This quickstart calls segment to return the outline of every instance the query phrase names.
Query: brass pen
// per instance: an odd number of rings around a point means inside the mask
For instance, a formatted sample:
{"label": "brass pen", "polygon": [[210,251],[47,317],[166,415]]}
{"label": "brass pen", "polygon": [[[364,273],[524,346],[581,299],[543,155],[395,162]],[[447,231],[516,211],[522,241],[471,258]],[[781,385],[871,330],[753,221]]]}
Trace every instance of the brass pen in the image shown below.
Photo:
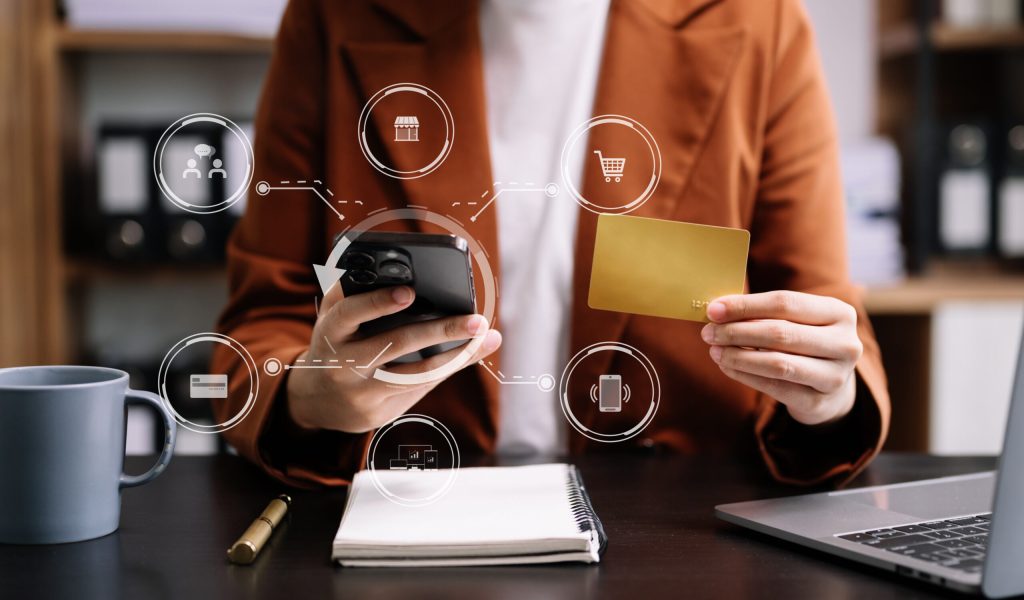
{"label": "brass pen", "polygon": [[233,563],[243,565],[251,564],[259,553],[275,529],[285,517],[291,502],[291,498],[283,494],[271,501],[267,507],[261,514],[246,530],[227,552],[229,560]]}

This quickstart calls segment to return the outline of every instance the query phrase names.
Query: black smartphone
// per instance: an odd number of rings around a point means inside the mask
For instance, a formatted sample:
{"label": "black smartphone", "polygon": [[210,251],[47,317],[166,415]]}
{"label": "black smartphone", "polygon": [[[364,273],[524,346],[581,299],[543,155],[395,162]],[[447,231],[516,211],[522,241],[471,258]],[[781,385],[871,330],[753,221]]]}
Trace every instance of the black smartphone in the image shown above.
{"label": "black smartphone", "polygon": [[[366,335],[374,335],[403,325],[450,316],[474,314],[476,303],[472,267],[466,239],[453,235],[406,232],[376,232],[366,231],[348,236],[353,240],[341,256],[338,266],[346,271],[340,280],[345,297],[388,287],[403,285],[411,287],[415,293],[415,300],[410,306],[397,313],[379,318],[362,324],[359,330]],[[405,363],[417,361],[463,345],[468,339],[438,344],[400,357],[392,362]],[[336,246],[344,233],[335,238]]]}

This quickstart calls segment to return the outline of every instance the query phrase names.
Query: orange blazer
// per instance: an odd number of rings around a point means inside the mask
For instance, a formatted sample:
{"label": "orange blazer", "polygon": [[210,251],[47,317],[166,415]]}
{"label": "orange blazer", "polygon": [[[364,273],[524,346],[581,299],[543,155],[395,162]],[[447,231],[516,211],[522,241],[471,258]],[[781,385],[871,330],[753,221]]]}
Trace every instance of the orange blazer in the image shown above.
{"label": "orange blazer", "polygon": [[[620,340],[644,351],[660,374],[662,394],[657,417],[638,438],[616,444],[597,444],[570,430],[570,452],[633,451],[735,456],[737,460],[760,464],[778,481],[843,484],[863,468],[880,449],[888,428],[890,404],[879,351],[856,288],[848,280],[844,238],[844,209],[834,125],[809,22],[797,0],[612,0],[593,114],[625,114],[644,124],[660,145],[664,165],[659,187],[634,215],[748,229],[752,233],[747,285],[750,292],[784,289],[834,296],[856,307],[865,351],[856,369],[858,388],[854,411],[838,423],[819,427],[801,426],[774,400],[726,377],[711,360],[696,323],[592,310],[586,304],[596,216],[579,209],[571,330],[572,353],[598,341]],[[477,2],[473,0],[292,0],[282,20],[256,121],[254,181],[321,180],[345,206],[344,224],[310,192],[274,191],[264,197],[250,193],[248,208],[228,245],[230,297],[218,329],[240,341],[260,366],[270,356],[288,364],[309,345],[319,289],[311,264],[325,260],[335,233],[374,210],[415,205],[446,214],[453,199],[476,199],[491,186]],[[284,375],[261,374],[252,412],[223,435],[240,453],[283,481],[302,486],[345,484],[363,464],[370,434],[295,431],[284,410]],[[457,125],[450,155],[437,171],[419,179],[397,180],[382,175],[370,165],[357,144],[357,122],[365,101],[382,88],[402,81],[426,85],[446,99]],[[415,411],[436,417],[452,430],[464,454],[493,452],[498,426],[498,383],[476,364],[444,381],[418,404]],[[231,395],[213,409],[224,420],[239,412],[247,400],[248,374],[236,353],[226,350],[215,353],[213,369],[230,374]],[[466,227],[488,252],[492,267],[500,264],[494,209]],[[604,361],[585,361],[579,376],[592,382],[610,366],[612,352]],[[593,129],[589,150],[615,144],[615,133]],[[600,187],[601,171],[588,162],[582,190]],[[556,201],[572,201],[565,192]]]}

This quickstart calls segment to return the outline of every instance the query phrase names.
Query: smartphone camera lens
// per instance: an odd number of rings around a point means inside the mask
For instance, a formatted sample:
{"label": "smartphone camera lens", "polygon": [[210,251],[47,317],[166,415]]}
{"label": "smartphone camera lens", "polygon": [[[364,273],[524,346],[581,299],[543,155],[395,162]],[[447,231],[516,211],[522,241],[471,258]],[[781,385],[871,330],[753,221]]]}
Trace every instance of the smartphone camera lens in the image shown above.
{"label": "smartphone camera lens", "polygon": [[347,273],[350,280],[355,283],[361,285],[367,285],[372,284],[377,280],[377,275],[373,271],[363,270],[354,270]]}
{"label": "smartphone camera lens", "polygon": [[367,253],[355,251],[345,253],[343,262],[346,268],[353,269],[365,269],[372,266],[374,264],[374,260],[373,256]]}
{"label": "smartphone camera lens", "polygon": [[380,275],[396,281],[408,282],[412,280],[412,272],[409,266],[401,262],[390,260],[381,263],[378,268]]}

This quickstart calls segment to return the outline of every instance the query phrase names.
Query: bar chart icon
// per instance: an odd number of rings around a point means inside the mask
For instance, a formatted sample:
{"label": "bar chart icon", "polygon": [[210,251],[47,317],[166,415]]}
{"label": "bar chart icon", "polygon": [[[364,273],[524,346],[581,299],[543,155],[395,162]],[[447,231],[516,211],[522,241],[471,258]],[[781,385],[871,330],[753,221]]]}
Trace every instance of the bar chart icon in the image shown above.
{"label": "bar chart icon", "polygon": [[398,445],[398,457],[390,461],[389,469],[393,470],[438,470],[438,451],[434,449],[431,445],[423,444],[417,445]]}

